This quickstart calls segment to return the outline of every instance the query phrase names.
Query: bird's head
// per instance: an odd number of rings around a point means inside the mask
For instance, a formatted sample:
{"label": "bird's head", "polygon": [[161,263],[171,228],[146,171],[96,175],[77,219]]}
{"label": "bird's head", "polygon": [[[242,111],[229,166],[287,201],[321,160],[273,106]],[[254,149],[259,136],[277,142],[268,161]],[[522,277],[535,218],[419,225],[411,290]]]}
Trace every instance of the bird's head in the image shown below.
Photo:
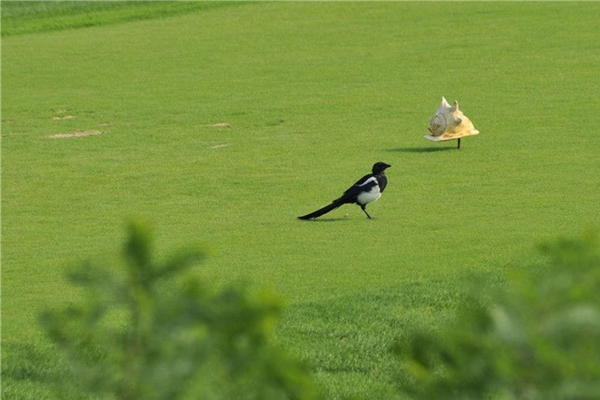
{"label": "bird's head", "polygon": [[372,170],[373,174],[381,174],[388,168],[392,166],[388,164],[383,162],[378,162],[374,164]]}

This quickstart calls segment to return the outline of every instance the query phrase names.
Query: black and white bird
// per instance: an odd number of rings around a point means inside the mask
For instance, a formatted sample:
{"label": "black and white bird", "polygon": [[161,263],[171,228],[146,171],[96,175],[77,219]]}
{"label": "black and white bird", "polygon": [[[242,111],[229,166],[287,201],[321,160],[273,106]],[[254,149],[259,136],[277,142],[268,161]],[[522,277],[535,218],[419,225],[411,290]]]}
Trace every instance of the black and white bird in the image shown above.
{"label": "black and white bird", "polygon": [[387,185],[387,178],[384,171],[392,165],[382,162],[378,162],[373,165],[372,173],[364,176],[348,189],[344,192],[342,196],[332,201],[332,203],[318,210],[306,215],[297,218],[304,220],[315,219],[345,204],[358,204],[370,220],[372,218],[366,210],[366,205],[379,199]]}

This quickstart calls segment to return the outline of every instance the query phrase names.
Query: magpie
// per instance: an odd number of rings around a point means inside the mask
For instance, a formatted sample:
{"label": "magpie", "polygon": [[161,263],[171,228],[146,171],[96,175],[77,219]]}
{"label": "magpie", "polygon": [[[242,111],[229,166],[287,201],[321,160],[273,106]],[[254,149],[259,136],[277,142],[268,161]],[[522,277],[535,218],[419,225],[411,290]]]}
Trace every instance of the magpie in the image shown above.
{"label": "magpie", "polygon": [[384,171],[392,165],[382,162],[378,162],[373,165],[372,173],[364,176],[348,189],[344,192],[342,196],[332,201],[332,203],[309,214],[297,217],[302,220],[308,220],[317,218],[345,204],[358,204],[366,215],[368,219],[373,219],[366,210],[366,205],[379,199],[382,193],[385,189],[387,185],[387,178]]}

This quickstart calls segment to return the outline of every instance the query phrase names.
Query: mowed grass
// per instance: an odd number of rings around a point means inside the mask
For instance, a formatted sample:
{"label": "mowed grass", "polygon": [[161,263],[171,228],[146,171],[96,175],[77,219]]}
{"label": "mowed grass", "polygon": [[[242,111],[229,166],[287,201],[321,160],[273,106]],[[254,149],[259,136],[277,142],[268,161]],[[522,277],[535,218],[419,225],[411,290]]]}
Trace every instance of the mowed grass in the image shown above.
{"label": "mowed grass", "polygon": [[223,2],[199,1],[178,2],[168,1],[141,1],[137,0],[115,1],[77,1],[48,0],[44,1],[4,1],[2,5],[2,37],[15,35],[53,31],[112,24],[122,22],[158,18],[198,11],[224,7],[237,6],[245,3],[230,1]]}
{"label": "mowed grass", "polygon": [[[394,398],[399,377],[389,346],[417,323],[432,329],[448,320],[468,289],[473,274],[490,283],[501,282],[507,269],[538,262],[535,244],[550,237],[578,235],[584,228],[600,226],[600,138],[595,132],[599,122],[600,4],[586,3],[275,3],[249,3],[241,7],[212,8],[166,18],[5,37],[2,42],[2,320],[3,395],[16,399],[54,399],[52,387],[69,383],[65,365],[36,322],[39,311],[78,300],[79,293],[64,282],[64,267],[87,258],[110,258],[122,244],[126,219],[139,215],[156,226],[158,259],[183,244],[202,243],[212,254],[201,270],[217,287],[241,280],[275,289],[289,301],[278,332],[278,340],[310,365],[327,398]],[[312,223],[295,218],[328,203],[369,170],[375,161],[389,162],[389,185],[381,200],[368,207],[375,220],[367,220],[357,206],[345,206]],[[437,144],[425,141],[427,121],[443,96],[459,104],[482,134],[463,140],[461,151],[453,143]],[[101,132],[92,136],[50,139],[51,134]],[[86,397],[74,387],[67,396]]]}

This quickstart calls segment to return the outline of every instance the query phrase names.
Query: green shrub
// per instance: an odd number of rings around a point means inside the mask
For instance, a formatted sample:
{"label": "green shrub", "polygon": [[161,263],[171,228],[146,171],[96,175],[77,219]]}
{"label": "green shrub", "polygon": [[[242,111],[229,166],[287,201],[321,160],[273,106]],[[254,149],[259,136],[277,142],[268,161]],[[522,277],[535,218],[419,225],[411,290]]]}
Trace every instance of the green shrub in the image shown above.
{"label": "green shrub", "polygon": [[415,399],[527,399],[531,400],[568,399],[598,399],[600,395],[600,247],[598,234],[593,232],[578,240],[561,240],[541,247],[548,261],[542,266],[519,271],[512,276],[508,286],[491,294],[483,286],[470,304],[465,306],[454,325],[441,328],[435,332],[413,332],[397,346],[396,351],[401,359],[403,390]]}
{"label": "green shrub", "polygon": [[106,268],[87,262],[69,276],[71,282],[82,287],[85,299],[80,303],[43,314],[42,321],[50,336],[66,353],[72,364],[72,372],[90,393],[117,399],[309,399],[318,397],[311,380],[303,366],[270,343],[282,308],[281,301],[271,294],[263,292],[252,292],[244,287],[233,287],[217,292],[212,292],[190,268],[203,258],[202,252],[194,249],[179,252],[162,265],[152,263],[151,233],[142,223],[132,223],[123,254],[125,270]]}

